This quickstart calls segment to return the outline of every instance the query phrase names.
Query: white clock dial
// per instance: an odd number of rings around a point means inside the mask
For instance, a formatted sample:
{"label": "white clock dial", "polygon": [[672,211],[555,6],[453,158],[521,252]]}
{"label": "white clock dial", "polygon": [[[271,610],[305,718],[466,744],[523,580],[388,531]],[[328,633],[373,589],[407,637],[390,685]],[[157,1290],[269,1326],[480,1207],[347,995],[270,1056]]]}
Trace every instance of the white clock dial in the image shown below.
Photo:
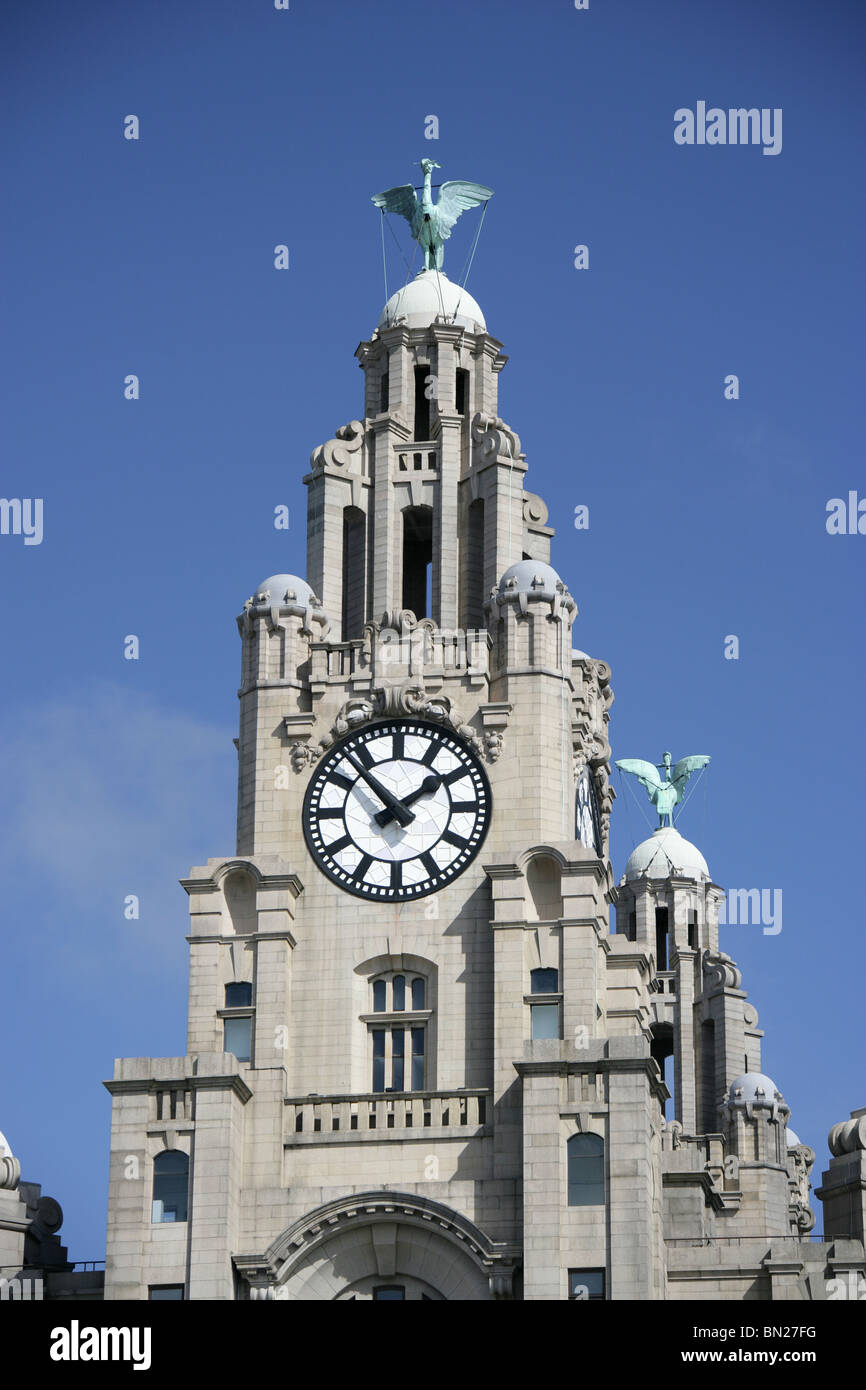
{"label": "white clock dial", "polygon": [[404,901],[436,892],[462,872],[474,858],[484,840],[490,820],[491,800],[487,776],[475,753],[458,737],[434,723],[399,719],[370,725],[346,737],[325,755],[312,776],[304,801],[303,825],[307,846],[320,869],[347,891],[372,900]]}

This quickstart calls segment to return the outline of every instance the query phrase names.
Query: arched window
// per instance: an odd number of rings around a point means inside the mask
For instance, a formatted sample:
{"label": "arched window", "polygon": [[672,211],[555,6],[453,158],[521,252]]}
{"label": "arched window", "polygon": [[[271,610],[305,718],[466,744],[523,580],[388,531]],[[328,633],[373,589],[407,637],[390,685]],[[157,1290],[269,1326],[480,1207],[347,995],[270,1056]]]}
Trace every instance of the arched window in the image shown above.
{"label": "arched window", "polygon": [[181,1151],[167,1150],[157,1155],[154,1160],[152,1206],[152,1222],[156,1224],[186,1222],[188,1207],[189,1157]]}
{"label": "arched window", "polygon": [[568,1206],[600,1205],[604,1203],[605,1197],[604,1164],[604,1140],[599,1136],[591,1133],[573,1135],[567,1142]]}
{"label": "arched window", "polygon": [[427,1084],[428,1064],[428,1023],[431,1015],[427,1005],[427,980],[418,974],[411,978],[408,1000],[406,975],[402,972],[390,972],[372,981],[372,1014],[368,1018],[368,1030],[371,1042],[372,1080],[371,1090],[376,1093],[425,1090]]}

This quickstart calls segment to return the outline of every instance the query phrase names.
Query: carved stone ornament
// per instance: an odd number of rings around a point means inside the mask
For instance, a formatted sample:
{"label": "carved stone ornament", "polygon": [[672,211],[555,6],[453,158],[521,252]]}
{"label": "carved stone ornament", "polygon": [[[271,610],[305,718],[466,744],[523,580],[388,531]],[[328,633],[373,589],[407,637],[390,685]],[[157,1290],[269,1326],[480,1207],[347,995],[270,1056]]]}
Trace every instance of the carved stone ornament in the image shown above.
{"label": "carved stone ornament", "polygon": [[731,957],[724,952],[720,952],[716,955],[706,952],[703,959],[703,974],[709,990],[728,989],[740,990],[742,986],[742,973]]}
{"label": "carved stone ornament", "polygon": [[317,447],[311,454],[311,467],[314,474],[323,471],[326,466],[331,466],[348,469],[364,447],[364,424],[358,420],[352,420],[346,425],[338,429],[334,438]]}
{"label": "carved stone ornament", "polygon": [[474,451],[483,463],[498,457],[503,457],[516,461],[522,458],[519,436],[501,419],[478,412],[473,416],[471,431]]}
{"label": "carved stone ornament", "polygon": [[337,740],[361,724],[388,717],[414,717],[442,723],[455,731],[480,754],[486,752],[481,737],[463,718],[447,696],[428,694],[423,685],[407,682],[399,685],[385,686],[373,690],[369,697],[356,697],[346,702],[340,709],[330,732],[320,740],[316,756],[330,748]]}

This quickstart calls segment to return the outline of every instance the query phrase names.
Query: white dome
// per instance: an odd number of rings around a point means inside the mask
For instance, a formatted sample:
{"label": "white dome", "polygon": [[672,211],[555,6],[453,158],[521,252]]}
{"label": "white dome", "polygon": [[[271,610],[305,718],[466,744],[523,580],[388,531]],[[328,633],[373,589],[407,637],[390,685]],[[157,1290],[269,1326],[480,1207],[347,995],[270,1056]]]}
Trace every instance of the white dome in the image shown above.
{"label": "white dome", "polygon": [[635,847],[626,862],[625,877],[628,882],[644,876],[660,880],[672,876],[709,880],[710,874],[706,861],[698,848],[683,838],[675,827],[664,826],[657,829],[652,836]]}
{"label": "white dome", "polygon": [[796,1148],[801,1147],[801,1141],[794,1131],[790,1128],[786,1128],[786,1147],[789,1151]]}
{"label": "white dome", "polygon": [[[268,577],[258,585],[253,592],[255,603],[269,602],[273,606],[297,605],[303,607],[317,601],[311,587],[305,580],[291,574],[281,574]],[[267,600],[263,597],[266,593],[270,596]]]}
{"label": "white dome", "polygon": [[3,1133],[0,1131],[0,1158],[7,1157],[11,1158],[13,1156],[11,1148]]}
{"label": "white dome", "polygon": [[730,1103],[739,1106],[750,1104],[771,1107],[778,1094],[781,1099],[781,1094],[773,1081],[762,1073],[746,1073],[734,1079],[729,1090]]}
{"label": "white dome", "polygon": [[412,281],[389,298],[379,319],[377,331],[392,326],[399,319],[410,328],[428,327],[437,317],[475,332],[486,332],[486,324],[482,311],[474,298],[464,289],[450,281],[441,271],[423,270]]}
{"label": "white dome", "polygon": [[532,560],[523,560],[512,565],[505,571],[499,583],[499,593],[504,594],[522,591],[548,598],[556,597],[557,588],[562,582],[553,567],[544,562]]}

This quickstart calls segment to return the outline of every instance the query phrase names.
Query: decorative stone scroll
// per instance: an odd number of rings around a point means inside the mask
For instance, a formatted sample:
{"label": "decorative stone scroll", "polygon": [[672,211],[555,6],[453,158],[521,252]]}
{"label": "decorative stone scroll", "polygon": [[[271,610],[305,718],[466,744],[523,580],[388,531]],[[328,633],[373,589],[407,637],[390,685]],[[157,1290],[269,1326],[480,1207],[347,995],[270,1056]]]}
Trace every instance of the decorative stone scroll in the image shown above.
{"label": "decorative stone scroll", "polygon": [[501,419],[478,412],[473,418],[471,432],[474,451],[483,463],[489,462],[496,458],[502,457],[515,461],[523,458],[519,436]]}
{"label": "decorative stone scroll", "polygon": [[363,423],[358,420],[352,420],[346,425],[338,429],[334,438],[319,446],[311,454],[311,468],[314,474],[321,472],[328,466],[348,469],[357,458],[363,449],[365,432]]}

